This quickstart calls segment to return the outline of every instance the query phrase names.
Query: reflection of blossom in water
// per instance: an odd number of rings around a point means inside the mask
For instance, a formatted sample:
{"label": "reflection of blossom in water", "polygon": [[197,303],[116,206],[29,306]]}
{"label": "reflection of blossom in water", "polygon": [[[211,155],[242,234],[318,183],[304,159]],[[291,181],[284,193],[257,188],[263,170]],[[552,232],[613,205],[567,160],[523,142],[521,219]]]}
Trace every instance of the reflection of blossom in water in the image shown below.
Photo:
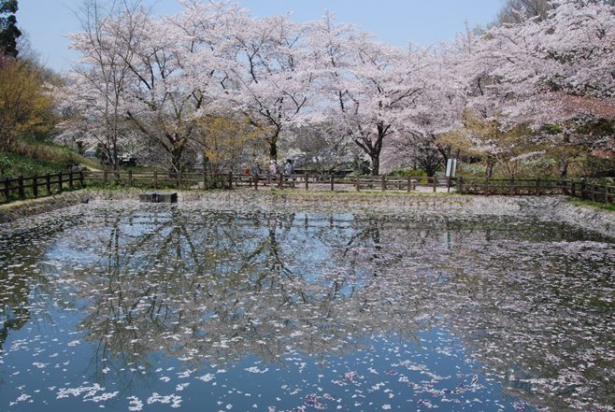
{"label": "reflection of blossom in water", "polygon": [[[63,346],[84,351],[90,343],[100,350],[95,368],[103,376],[116,377],[119,369],[149,376],[159,384],[151,394],[128,398],[129,408],[143,408],[142,402],[181,406],[182,397],[160,393],[197,391],[188,379],[213,391],[246,377],[267,380],[284,369],[316,380],[306,387],[295,381],[280,390],[288,399],[303,400],[293,407],[334,408],[349,400],[330,395],[336,387],[358,396],[345,406],[349,409],[393,408],[408,399],[425,408],[462,402],[470,396],[485,396],[495,378],[509,391],[550,410],[597,410],[614,399],[601,382],[613,378],[613,281],[610,272],[615,255],[613,244],[587,241],[545,242],[539,228],[521,227],[505,234],[501,229],[490,231],[475,229],[471,222],[421,219],[276,215],[274,219],[252,212],[239,219],[231,213],[145,209],[100,211],[103,222],[92,216],[87,230],[70,229],[54,245],[56,262],[48,268],[45,279],[51,282],[46,294],[71,310],[81,301],[79,335],[64,337]],[[65,395],[102,401],[113,394],[99,385],[60,389]],[[482,369],[479,374],[470,369],[457,374],[439,371],[428,357],[438,355],[438,361],[460,359]],[[150,354],[159,353],[180,363],[176,369],[150,364]],[[13,341],[11,351],[25,351],[33,343]],[[357,395],[381,396],[377,407]],[[528,402],[511,402],[512,407],[532,408]],[[314,379],[315,364],[327,371]],[[391,357],[385,362],[378,359],[385,352]],[[31,269],[25,264],[11,271]],[[225,398],[220,406],[231,405]],[[448,235],[442,243],[442,230]]]}

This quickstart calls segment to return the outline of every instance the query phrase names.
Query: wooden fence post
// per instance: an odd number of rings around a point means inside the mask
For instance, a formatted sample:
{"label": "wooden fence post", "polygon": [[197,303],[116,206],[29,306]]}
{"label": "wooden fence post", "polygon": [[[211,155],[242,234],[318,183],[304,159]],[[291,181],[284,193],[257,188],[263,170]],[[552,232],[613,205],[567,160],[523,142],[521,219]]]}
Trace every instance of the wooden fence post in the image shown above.
{"label": "wooden fence post", "polygon": [[334,191],[334,176],[332,173],[330,176],[330,187],[331,191]]}
{"label": "wooden fence post", "polygon": [[447,193],[450,193],[452,182],[452,178],[449,176],[447,179]]}
{"label": "wooden fence post", "polygon": [[278,189],[282,190],[283,189],[284,177],[282,172],[281,171],[278,175]]}
{"label": "wooden fence post", "polygon": [[24,183],[24,179],[23,175],[22,175],[18,177],[18,186],[19,196],[21,200],[25,200],[26,197],[25,192]]}
{"label": "wooden fence post", "polygon": [[207,172],[205,168],[203,170],[203,190],[207,190]]}
{"label": "wooden fence post", "polygon": [[108,183],[108,172],[106,168],[103,171],[103,186],[106,186]]}
{"label": "wooden fence post", "polygon": [[254,187],[257,192],[258,189],[258,183],[259,177],[258,173],[255,173],[254,176]]}
{"label": "wooden fence post", "polygon": [[381,187],[383,192],[385,192],[387,189],[386,179],[386,175],[382,175],[382,180]]}
{"label": "wooden fence post", "polygon": [[51,177],[49,173],[47,173],[45,177],[46,179],[46,185],[47,195],[50,196],[52,195],[51,186]]}
{"label": "wooden fence post", "polygon": [[356,191],[359,192],[360,190],[360,177],[358,174],[356,177]]}
{"label": "wooden fence post", "polygon": [[457,179],[457,190],[459,194],[463,194],[463,177],[461,176],[460,175]]}
{"label": "wooden fence post", "polygon": [[71,190],[75,189],[74,188],[73,171],[69,171],[69,189]]}
{"label": "wooden fence post", "polygon": [[309,173],[306,172],[305,175],[305,190],[308,191],[309,189]]}
{"label": "wooden fence post", "polygon": [[38,177],[39,176],[35,175],[31,178],[32,180],[32,186],[33,194],[34,198],[38,198],[39,194],[38,185]]}
{"label": "wooden fence post", "polygon": [[436,193],[437,192],[437,188],[438,180],[436,175],[434,175],[433,178],[433,193]]}
{"label": "wooden fence post", "polygon": [[229,190],[232,190],[233,186],[233,176],[232,172],[229,172],[228,177]]}
{"label": "wooden fence post", "polygon": [[129,170],[129,187],[132,188],[133,186],[133,174],[132,170]]}
{"label": "wooden fence post", "polygon": [[86,186],[85,183],[84,171],[82,169],[79,173],[80,184],[81,188],[84,188]]}
{"label": "wooden fence post", "polygon": [[410,176],[408,176],[407,181],[407,192],[410,193],[412,189],[412,177]]}
{"label": "wooden fence post", "polygon": [[158,190],[158,172],[156,168],[154,171],[154,189]]}
{"label": "wooden fence post", "polygon": [[59,193],[62,193],[63,189],[63,176],[62,172],[59,172],[58,175],[58,189]]}

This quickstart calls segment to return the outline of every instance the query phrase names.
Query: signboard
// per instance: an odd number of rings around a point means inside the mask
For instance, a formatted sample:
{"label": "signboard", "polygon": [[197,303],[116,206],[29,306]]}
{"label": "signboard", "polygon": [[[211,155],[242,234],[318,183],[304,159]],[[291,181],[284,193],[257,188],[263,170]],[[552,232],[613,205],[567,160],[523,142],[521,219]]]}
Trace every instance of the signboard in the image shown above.
{"label": "signboard", "polygon": [[452,178],[456,177],[457,159],[448,159],[447,164],[446,173],[446,177]]}

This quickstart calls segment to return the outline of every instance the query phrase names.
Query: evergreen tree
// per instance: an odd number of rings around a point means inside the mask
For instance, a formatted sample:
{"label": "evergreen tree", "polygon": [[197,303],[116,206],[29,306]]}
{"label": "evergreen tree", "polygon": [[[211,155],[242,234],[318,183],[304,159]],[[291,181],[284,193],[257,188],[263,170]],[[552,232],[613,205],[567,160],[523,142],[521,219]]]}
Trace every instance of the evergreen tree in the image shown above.
{"label": "evergreen tree", "polygon": [[6,55],[14,57],[17,57],[18,53],[17,46],[17,40],[22,34],[17,26],[15,13],[17,12],[18,8],[17,0],[0,0],[0,50]]}

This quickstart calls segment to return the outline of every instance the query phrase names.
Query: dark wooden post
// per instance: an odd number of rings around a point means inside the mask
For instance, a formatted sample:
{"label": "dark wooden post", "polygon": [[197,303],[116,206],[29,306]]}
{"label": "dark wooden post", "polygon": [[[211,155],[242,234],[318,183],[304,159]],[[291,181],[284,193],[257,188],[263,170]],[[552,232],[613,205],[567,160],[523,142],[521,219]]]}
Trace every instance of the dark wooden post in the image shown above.
{"label": "dark wooden post", "polygon": [[80,183],[81,188],[84,188],[86,186],[85,183],[84,171],[82,169],[79,173],[79,177]]}
{"label": "dark wooden post", "polygon": [[460,175],[457,179],[457,190],[459,194],[463,194],[463,177],[461,176]]}
{"label": "dark wooden post", "polygon": [[412,189],[412,177],[410,176],[408,176],[407,181],[407,192],[410,193]]}
{"label": "dark wooden post", "polygon": [[233,186],[233,173],[231,172],[229,172],[228,177],[229,190],[232,190]]}
{"label": "dark wooden post", "polygon": [[452,182],[452,178],[449,176],[447,179],[447,193],[450,193]]}
{"label": "dark wooden post", "polygon": [[305,189],[306,191],[309,190],[309,173],[306,172],[304,176],[305,176]]}
{"label": "dark wooden post", "polygon": [[104,169],[103,172],[103,185],[106,186],[108,182],[108,173],[107,169]]}
{"label": "dark wooden post", "polygon": [[360,190],[360,177],[358,174],[356,177],[356,191],[359,192]]}
{"label": "dark wooden post", "polygon": [[591,200],[595,202],[596,200],[596,185],[594,184],[590,184],[591,190]]}
{"label": "dark wooden post", "polygon": [[158,172],[156,168],[154,171],[154,188],[157,189],[158,187]]}
{"label": "dark wooden post", "polygon": [[334,191],[334,176],[332,173],[330,176],[330,187],[331,191]]}
{"label": "dark wooden post", "polygon": [[284,178],[283,173],[280,172],[278,175],[278,187],[280,190],[283,189]]}
{"label": "dark wooden post", "polygon": [[9,178],[5,178],[4,181],[4,188],[3,190],[6,203],[7,202],[9,201],[10,193],[10,182]]}
{"label": "dark wooden post", "polygon": [[32,180],[32,186],[33,194],[34,198],[38,198],[39,194],[38,185],[38,177],[39,176],[35,175],[31,178]]}
{"label": "dark wooden post", "polygon": [[604,185],[604,201],[607,205],[608,204],[610,203],[609,198],[609,187],[608,185]]}
{"label": "dark wooden post", "polygon": [[203,190],[207,190],[207,172],[205,168],[203,170]]}
{"label": "dark wooden post", "polygon": [[58,190],[60,194],[63,190],[63,174],[64,173],[60,172],[58,174]]}
{"label": "dark wooden post", "polygon": [[254,176],[254,187],[257,192],[258,189],[258,183],[259,177],[258,173],[255,173]]}
{"label": "dark wooden post", "polygon": [[49,196],[52,194],[51,189],[51,177],[49,173],[47,173],[45,177],[46,179],[46,185],[47,195]]}
{"label": "dark wooden post", "polygon": [[18,186],[19,196],[21,200],[24,200],[26,198],[25,193],[24,182],[24,178],[23,176],[19,176],[18,179]]}
{"label": "dark wooden post", "polygon": [[73,170],[69,171],[69,189],[72,190],[74,189],[74,183],[73,174]]}
{"label": "dark wooden post", "polygon": [[576,182],[574,181],[572,181],[571,186],[571,193],[572,197],[576,197]]}
{"label": "dark wooden post", "polygon": [[129,170],[129,187],[133,188],[133,174],[132,170]]}
{"label": "dark wooden post", "polygon": [[382,175],[381,181],[382,180],[381,184],[381,188],[384,193],[387,189],[386,179],[386,175]]}
{"label": "dark wooden post", "polygon": [[433,193],[436,193],[437,191],[437,187],[438,181],[437,176],[434,175],[433,178]]}

